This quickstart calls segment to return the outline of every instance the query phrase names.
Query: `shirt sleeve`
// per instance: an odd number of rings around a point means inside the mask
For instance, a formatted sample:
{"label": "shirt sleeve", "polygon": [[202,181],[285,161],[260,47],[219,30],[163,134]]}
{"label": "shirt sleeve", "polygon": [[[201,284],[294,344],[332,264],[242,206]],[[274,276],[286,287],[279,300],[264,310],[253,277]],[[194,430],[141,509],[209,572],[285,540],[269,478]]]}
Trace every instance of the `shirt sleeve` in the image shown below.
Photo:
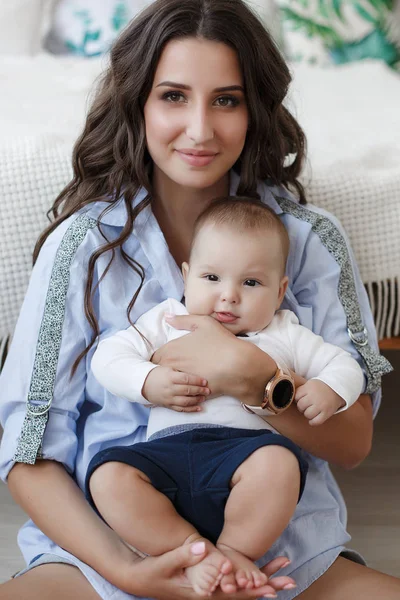
{"label": "shirt sleeve", "polygon": [[94,375],[101,385],[113,394],[129,401],[151,406],[147,399],[142,395],[142,389],[145,381],[150,371],[159,366],[151,362],[151,358],[155,351],[168,341],[167,325],[163,317],[166,312],[176,312],[171,300],[166,300],[145,313],[139,318],[134,327],[130,327],[102,340],[92,358],[91,367]]}
{"label": "shirt sleeve", "polygon": [[365,377],[364,392],[372,394],[375,414],[379,406],[380,397],[381,376],[392,370],[390,363],[380,355],[374,323],[365,289],[363,285],[346,235],[337,219],[322,209],[314,207],[304,207],[284,199],[281,203],[282,209],[296,219],[302,221],[301,235],[297,235],[295,253],[298,259],[290,290],[300,307],[311,315],[308,324],[300,319],[301,323],[308,326],[325,340],[349,352],[357,361],[363,370]]}
{"label": "shirt sleeve", "polygon": [[317,379],[325,383],[338,394],[346,402],[345,406],[336,412],[342,412],[356,402],[364,387],[364,375],[359,365],[349,353],[334,345],[324,341],[322,337],[315,334],[310,330],[300,325],[296,316],[289,312],[286,318],[289,338],[291,343],[294,368],[295,372],[307,379]]}
{"label": "shirt sleeve", "polygon": [[66,220],[47,238],[32,272],[28,288],[14,333],[13,340],[0,378],[0,420],[4,430],[0,453],[0,476],[4,481],[15,462],[33,463],[39,458],[55,460],[63,464],[70,472],[74,471],[77,448],[76,424],[85,395],[86,371],[84,359],[80,363],[75,373],[71,378],[71,368],[75,360],[86,347],[91,336],[83,311],[87,266],[87,261],[93,249],[93,236],[88,232],[95,227],[95,221],[83,215]]}

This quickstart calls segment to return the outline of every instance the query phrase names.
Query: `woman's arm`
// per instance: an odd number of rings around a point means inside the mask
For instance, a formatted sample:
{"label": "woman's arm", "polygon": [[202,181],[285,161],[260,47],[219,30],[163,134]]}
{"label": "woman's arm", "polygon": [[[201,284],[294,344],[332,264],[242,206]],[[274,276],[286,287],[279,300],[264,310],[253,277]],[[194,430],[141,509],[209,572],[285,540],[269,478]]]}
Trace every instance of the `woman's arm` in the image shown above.
{"label": "woman's arm", "polygon": [[373,429],[372,409],[371,396],[363,394],[359,397],[358,401],[347,410],[335,415],[322,424],[316,427],[311,427],[308,420],[298,411],[294,404],[288,410],[276,417],[264,419],[278,431],[289,438],[309,453],[346,469],[352,469],[362,462],[368,455],[371,449]]}
{"label": "woman's arm", "polygon": [[[126,573],[138,558],[98,516],[89,505],[80,489],[61,464],[53,461],[42,460],[33,465],[19,463],[14,466],[8,475],[8,485],[13,498],[29,516],[42,532],[58,545],[92,567],[113,584],[121,588],[126,578]],[[129,589],[124,590],[130,593],[135,593],[133,581]]]}
{"label": "woman's arm", "polygon": [[207,385],[211,392],[210,398],[226,394],[239,398],[243,402],[254,403],[254,398],[262,399],[265,386],[268,381],[276,372],[276,363],[271,357],[253,345],[237,338],[212,317],[192,315],[176,315],[167,321],[175,328],[190,331],[190,334],[169,342],[157,350],[152,357],[152,362],[190,374],[197,375],[207,380]]}
{"label": "woman's arm", "polygon": [[[246,404],[261,404],[266,383],[270,380],[276,370],[276,363],[270,356],[254,345],[236,338],[212,318],[189,315],[191,316],[176,316],[169,321],[175,328],[191,330],[191,334],[168,343],[155,353],[153,360],[165,366],[169,366],[205,377],[213,396],[225,394],[233,395]],[[266,418],[271,425],[313,455],[345,468],[353,468],[363,460],[370,451],[372,435],[372,407],[370,397],[364,395],[349,409],[334,416],[321,426],[311,427],[305,417],[293,406],[280,415]],[[297,386],[306,381],[296,374],[295,379]]]}
{"label": "woman's arm", "polygon": [[[195,544],[184,546],[159,557],[142,559],[132,552],[104,522],[99,518],[86,501],[80,489],[59,463],[44,460],[32,465],[20,463],[14,466],[9,474],[8,481],[10,491],[15,501],[22,507],[41,530],[57,544],[93,568],[118,588],[130,594],[145,597],[153,597],[162,600],[198,600],[199,597],[195,594],[184,577],[184,568],[194,565],[204,558],[205,550],[198,549]],[[232,600],[252,600],[265,593],[272,594],[295,582],[289,577],[270,578],[268,585],[258,590],[248,590],[231,595]],[[268,564],[265,568],[268,575],[273,576],[287,561],[286,557],[280,557]],[[223,593],[215,594],[215,600],[223,598]]]}
{"label": "woman's arm", "polygon": [[[87,259],[95,248],[96,238],[92,231],[92,222],[81,216],[64,223],[53,232],[44,245],[33,270],[6,362],[1,374],[0,393],[0,420],[4,429],[0,453],[0,475],[9,485],[12,495],[38,527],[54,541],[98,570],[108,578],[118,577],[117,564],[135,560],[135,556],[100,519],[89,506],[76,483],[67,473],[74,472],[78,442],[76,423],[86,396],[86,360],[81,361],[73,376],[71,372],[72,363],[85,347],[91,334],[83,309]],[[34,421],[37,417],[27,411],[27,398],[31,407],[32,400],[43,399],[50,405],[47,422],[42,429]],[[115,565],[115,571],[109,565]]]}
{"label": "woman's arm", "polygon": [[288,437],[308,452],[331,463],[347,469],[351,469],[357,466],[367,457],[371,449],[373,431],[372,404],[370,395],[363,394],[359,397],[358,401],[347,410],[335,415],[322,424],[316,427],[311,427],[303,415],[292,405],[287,411],[276,418],[266,419],[269,423],[281,433]]}
{"label": "woman's arm", "polygon": [[[363,394],[354,405],[347,410],[335,415],[323,424],[316,427],[311,427],[308,420],[299,412],[294,404],[278,416],[265,417],[266,421],[270,423],[277,431],[289,438],[309,453],[317,457],[347,469],[353,468],[363,461],[370,452],[372,442],[373,424],[371,396]],[[242,365],[239,370],[248,374],[242,381],[242,395],[241,400],[247,404],[255,404],[254,399],[260,397],[260,406],[265,384],[265,373],[270,373],[271,363],[271,358],[258,348],[249,343],[242,348]],[[296,387],[306,382],[304,378],[293,373]],[[254,372],[258,366],[258,373]]]}

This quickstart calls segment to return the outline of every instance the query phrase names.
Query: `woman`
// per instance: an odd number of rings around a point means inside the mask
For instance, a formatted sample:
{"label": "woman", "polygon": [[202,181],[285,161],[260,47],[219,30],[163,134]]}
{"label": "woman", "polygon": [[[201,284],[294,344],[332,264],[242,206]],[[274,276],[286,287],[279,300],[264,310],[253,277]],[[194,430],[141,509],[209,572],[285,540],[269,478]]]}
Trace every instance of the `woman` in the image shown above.
{"label": "woman", "polygon": [[[0,386],[3,393],[1,414],[4,431],[0,467],[14,498],[31,517],[18,538],[29,569],[0,587],[0,598],[68,598],[125,600],[133,596],[172,600],[197,598],[184,581],[184,568],[204,557],[203,547],[184,547],[162,556],[140,561],[92,511],[80,492],[89,460],[99,449],[143,441],[147,418],[146,409],[111,396],[95,382],[89,367],[96,340],[124,327],[167,296],[182,299],[183,286],[178,265],[187,259],[193,224],[198,214],[216,197],[228,194],[258,196],[280,215],[291,236],[286,305],[299,316],[300,322],[353,354],[365,370],[368,390],[352,408],[313,430],[295,408],[273,419],[273,426],[309,452],[309,480],[293,521],[265,558],[267,574],[272,574],[287,561],[273,558],[286,553],[292,562],[284,570],[298,582],[295,590],[287,575],[270,580],[270,586],[229,595],[235,600],[273,595],[279,589],[281,598],[341,600],[344,595],[373,599],[378,593],[387,600],[399,598],[400,581],[368,569],[356,553],[342,554],[349,537],[345,530],[345,506],[325,460],[350,468],[364,459],[371,445],[373,407],[377,409],[380,377],[390,366],[377,355],[373,324],[363,288],[338,225],[322,211],[304,207],[304,194],[297,180],[302,163],[304,143],[301,128],[282,105],[290,80],[287,68],[264,28],[240,0],[158,0],[129,26],[113,48],[111,62],[74,152],[74,178],[53,204],[54,222],[39,239],[34,255],[36,262]],[[276,370],[275,362],[256,347],[232,342],[217,323],[205,317],[176,317],[174,325],[194,332],[167,345],[153,359],[188,373],[188,384],[198,385],[204,377],[213,394],[231,394],[250,404],[259,396]],[[288,190],[289,186],[298,191],[299,204]]]}

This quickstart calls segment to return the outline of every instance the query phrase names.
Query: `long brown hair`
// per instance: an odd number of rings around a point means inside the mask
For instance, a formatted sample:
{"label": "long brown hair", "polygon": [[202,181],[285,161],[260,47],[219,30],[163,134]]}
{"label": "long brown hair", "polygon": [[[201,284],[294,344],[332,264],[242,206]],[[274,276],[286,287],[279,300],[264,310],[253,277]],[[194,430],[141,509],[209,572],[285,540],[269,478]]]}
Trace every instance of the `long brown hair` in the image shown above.
{"label": "long brown hair", "polygon": [[[93,286],[95,263],[102,254],[110,252],[110,265],[116,251],[120,252],[126,263],[140,275],[141,282],[127,308],[128,318],[144,281],[143,267],[123,250],[123,244],[131,234],[135,218],[152,199],[151,160],[146,148],[144,106],[150,93],[157,65],[165,45],[175,38],[196,37],[227,44],[237,52],[243,75],[249,116],[249,127],[244,149],[234,168],[241,175],[237,194],[257,198],[257,178],[268,179],[273,183],[296,189],[301,202],[305,203],[303,188],[298,180],[304,156],[305,140],[300,126],[282,103],[286,95],[291,78],[288,68],[267,31],[252,11],[240,0],[156,0],[130,23],[111,49],[110,64],[102,79],[86,120],[85,127],[73,150],[73,178],[56,199],[48,214],[53,221],[40,236],[35,246],[33,258],[34,263],[45,240],[58,225],[86,205],[101,200],[109,204],[105,210],[109,210],[117,201],[123,201],[127,211],[127,220],[119,238],[109,241],[98,224],[105,242],[90,258],[85,294],[85,314],[93,330],[92,341],[73,364],[73,373],[80,361],[86,354],[100,333],[93,305],[93,296],[98,285]],[[148,191],[143,201],[134,208],[133,201],[141,187]],[[293,158],[287,163],[288,154]]]}

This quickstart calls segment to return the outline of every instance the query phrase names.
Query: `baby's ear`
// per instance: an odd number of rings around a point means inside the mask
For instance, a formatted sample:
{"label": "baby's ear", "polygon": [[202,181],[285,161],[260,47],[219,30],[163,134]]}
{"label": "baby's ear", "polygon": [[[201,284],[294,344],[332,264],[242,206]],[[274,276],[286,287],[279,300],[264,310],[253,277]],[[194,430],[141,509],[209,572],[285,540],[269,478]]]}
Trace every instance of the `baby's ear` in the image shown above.
{"label": "baby's ear", "polygon": [[185,283],[189,270],[189,266],[187,262],[183,262],[182,265],[182,273],[184,281]]}
{"label": "baby's ear", "polygon": [[279,289],[279,294],[277,302],[276,310],[278,310],[282,302],[286,292],[288,285],[288,278],[289,277],[285,276],[281,279]]}

